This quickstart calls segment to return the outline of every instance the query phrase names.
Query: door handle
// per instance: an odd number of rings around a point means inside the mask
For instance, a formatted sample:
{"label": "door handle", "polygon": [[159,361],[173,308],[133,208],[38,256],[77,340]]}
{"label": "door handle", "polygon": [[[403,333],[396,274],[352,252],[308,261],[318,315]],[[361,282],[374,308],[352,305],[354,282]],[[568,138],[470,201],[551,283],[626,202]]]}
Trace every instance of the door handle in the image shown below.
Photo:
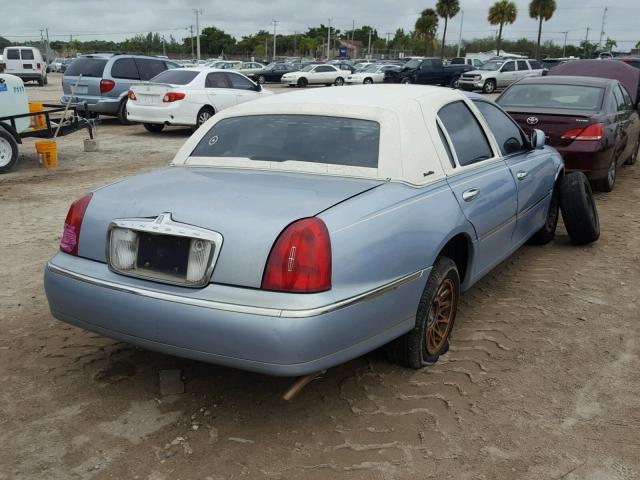
{"label": "door handle", "polygon": [[520,181],[525,179],[528,173],[524,171],[518,171],[516,174],[517,179],[520,180]]}
{"label": "door handle", "polygon": [[479,194],[481,192],[477,189],[475,188],[471,188],[473,189],[466,190],[462,195],[464,201],[467,202],[473,201]]}

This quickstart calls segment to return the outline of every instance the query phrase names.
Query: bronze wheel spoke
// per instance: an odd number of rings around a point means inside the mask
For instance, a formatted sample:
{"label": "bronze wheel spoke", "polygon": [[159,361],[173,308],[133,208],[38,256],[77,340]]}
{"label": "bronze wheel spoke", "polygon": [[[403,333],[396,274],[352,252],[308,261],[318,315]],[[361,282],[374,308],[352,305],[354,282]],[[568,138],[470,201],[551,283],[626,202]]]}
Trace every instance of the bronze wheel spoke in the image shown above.
{"label": "bronze wheel spoke", "polygon": [[437,355],[443,347],[448,337],[452,324],[455,313],[455,305],[457,301],[457,295],[452,279],[446,278],[439,287],[434,298],[429,312],[428,323],[425,334],[426,339],[425,346],[428,355]]}

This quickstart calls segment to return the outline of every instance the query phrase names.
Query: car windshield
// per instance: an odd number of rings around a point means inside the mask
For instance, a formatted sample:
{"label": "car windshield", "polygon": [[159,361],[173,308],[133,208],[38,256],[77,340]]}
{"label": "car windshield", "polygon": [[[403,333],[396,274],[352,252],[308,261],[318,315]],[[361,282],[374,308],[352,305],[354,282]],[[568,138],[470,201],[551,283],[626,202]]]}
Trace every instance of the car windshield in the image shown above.
{"label": "car windshield", "polygon": [[195,157],[236,157],[259,161],[283,162],[288,161],[329,164],[357,167],[378,168],[380,126],[376,121],[339,117],[309,115],[271,114],[226,118],[214,125],[198,144],[191,155]]}
{"label": "car windshield", "polygon": [[504,107],[536,107],[561,109],[599,111],[601,105],[604,92],[603,88],[587,86],[552,84],[524,84],[515,85],[506,91],[497,102]]}
{"label": "car windshield", "polygon": [[495,71],[497,70],[502,66],[504,62],[502,61],[490,61],[485,63],[478,68],[480,70],[491,71]]}
{"label": "car windshield", "polygon": [[197,77],[199,73],[198,71],[185,70],[181,69],[173,69],[162,72],[151,79],[150,82],[157,83],[164,83],[178,85],[187,85]]}

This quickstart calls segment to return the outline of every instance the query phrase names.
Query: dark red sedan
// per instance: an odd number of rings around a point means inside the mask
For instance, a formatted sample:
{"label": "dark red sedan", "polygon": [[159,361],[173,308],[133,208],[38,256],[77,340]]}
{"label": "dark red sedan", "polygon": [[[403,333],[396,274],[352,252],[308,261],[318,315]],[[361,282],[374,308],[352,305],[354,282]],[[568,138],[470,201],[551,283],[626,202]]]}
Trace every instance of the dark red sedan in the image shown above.
{"label": "dark red sedan", "polygon": [[571,76],[526,77],[504,91],[497,100],[498,104],[509,113],[528,135],[534,128],[545,131],[547,143],[556,148],[564,158],[567,171],[584,171],[598,189],[609,192],[613,189],[618,168],[623,164],[632,164],[638,159],[640,145],[640,117],[638,113],[638,106],[623,84],[616,80],[602,78]]}

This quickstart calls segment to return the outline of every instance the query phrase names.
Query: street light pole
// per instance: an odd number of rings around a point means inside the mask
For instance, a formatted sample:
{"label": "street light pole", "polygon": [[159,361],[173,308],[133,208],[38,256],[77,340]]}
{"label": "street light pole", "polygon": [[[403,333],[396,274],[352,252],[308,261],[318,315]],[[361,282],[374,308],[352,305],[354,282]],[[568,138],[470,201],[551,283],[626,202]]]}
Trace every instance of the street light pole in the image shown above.
{"label": "street light pole", "polygon": [[279,22],[278,21],[274,19],[272,22],[274,27],[273,40],[273,60],[275,63],[276,59],[276,29],[277,25]]}
{"label": "street light pole", "polygon": [[565,57],[566,57],[566,50],[567,40],[567,36],[569,32],[567,31],[561,33],[564,33],[564,37],[563,52],[562,56]]}
{"label": "street light pole", "polygon": [[371,56],[371,43],[372,33],[372,29],[373,28],[369,27],[368,45],[368,57],[370,60]]}
{"label": "street light pole", "polygon": [[457,57],[460,57],[461,49],[462,35],[464,16],[464,10],[461,10],[461,16],[460,27],[458,43],[457,50]]}
{"label": "street light pole", "polygon": [[328,21],[328,26],[327,45],[327,60],[331,59],[330,58],[330,48],[331,42],[330,44],[331,32],[331,18],[329,18]]}
{"label": "street light pole", "polygon": [[195,9],[193,10],[196,16],[196,32],[197,54],[197,58],[198,62],[200,61],[201,57],[200,36],[199,23],[199,16],[202,15],[203,11],[202,9]]}

